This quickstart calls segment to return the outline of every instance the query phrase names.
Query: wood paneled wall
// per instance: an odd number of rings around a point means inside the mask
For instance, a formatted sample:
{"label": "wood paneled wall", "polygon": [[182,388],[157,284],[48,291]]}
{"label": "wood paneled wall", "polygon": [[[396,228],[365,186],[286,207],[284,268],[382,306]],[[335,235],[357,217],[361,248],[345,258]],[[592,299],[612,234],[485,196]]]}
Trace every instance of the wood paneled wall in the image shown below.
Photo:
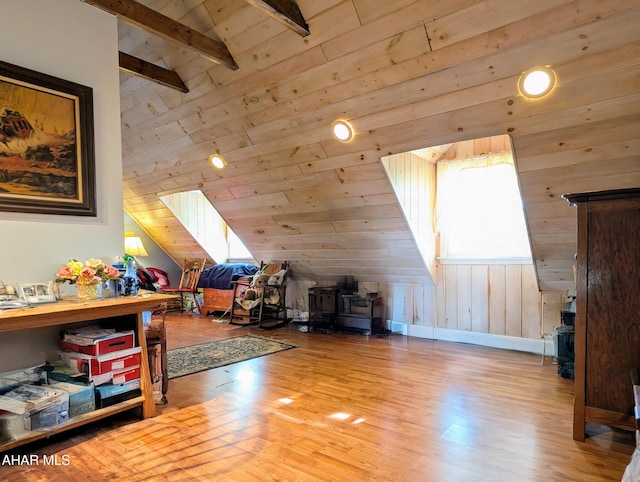
{"label": "wood paneled wall", "polygon": [[[378,292],[385,300],[385,318],[394,322],[472,332],[500,335],[539,340],[552,334],[554,328],[560,324],[560,313],[564,299],[561,292],[539,292],[533,265],[509,264],[437,264],[437,285],[405,283],[359,283],[359,293]],[[315,284],[307,282],[291,282],[288,297],[288,304],[303,311],[308,311],[307,288]]]}
{"label": "wood paneled wall", "polygon": [[438,303],[437,327],[528,338],[541,338],[541,295],[538,290],[533,266],[509,264],[501,265],[457,265],[438,265],[441,282],[436,287]]}
{"label": "wood paneled wall", "polygon": [[436,166],[413,153],[409,152],[401,154],[383,157],[382,162],[392,184],[395,193],[402,208],[419,250],[429,270],[431,278],[435,280],[436,272],[435,266],[436,248],[435,221],[434,217],[436,197]]}

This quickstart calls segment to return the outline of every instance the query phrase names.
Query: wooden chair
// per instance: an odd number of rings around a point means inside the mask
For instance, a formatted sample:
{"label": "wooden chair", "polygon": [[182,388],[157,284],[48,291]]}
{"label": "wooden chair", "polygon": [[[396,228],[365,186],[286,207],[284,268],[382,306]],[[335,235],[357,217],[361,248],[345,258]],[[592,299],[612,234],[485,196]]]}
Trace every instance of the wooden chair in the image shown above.
{"label": "wooden chair", "polygon": [[163,301],[156,309],[152,310],[149,322],[144,327],[148,353],[151,381],[153,388],[153,393],[156,404],[167,404],[166,396],[169,382],[168,375],[167,352],[165,318],[167,310],[167,303]]}
{"label": "wooden chair", "polygon": [[202,307],[199,299],[197,295],[197,285],[207,260],[205,259],[195,261],[185,260],[183,264],[181,279],[178,287],[166,287],[162,289],[162,292],[169,294],[179,294],[180,298],[180,312],[184,312],[184,307],[185,295],[191,294],[195,306],[200,314],[202,311]]}

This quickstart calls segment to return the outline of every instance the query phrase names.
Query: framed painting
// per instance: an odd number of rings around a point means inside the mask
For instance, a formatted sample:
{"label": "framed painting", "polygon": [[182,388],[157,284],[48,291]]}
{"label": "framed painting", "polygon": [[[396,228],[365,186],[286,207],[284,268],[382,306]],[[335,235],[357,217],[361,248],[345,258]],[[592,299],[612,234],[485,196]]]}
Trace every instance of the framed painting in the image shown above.
{"label": "framed painting", "polygon": [[96,216],[95,181],[95,165],[92,88],[0,61],[0,211],[85,216]]}

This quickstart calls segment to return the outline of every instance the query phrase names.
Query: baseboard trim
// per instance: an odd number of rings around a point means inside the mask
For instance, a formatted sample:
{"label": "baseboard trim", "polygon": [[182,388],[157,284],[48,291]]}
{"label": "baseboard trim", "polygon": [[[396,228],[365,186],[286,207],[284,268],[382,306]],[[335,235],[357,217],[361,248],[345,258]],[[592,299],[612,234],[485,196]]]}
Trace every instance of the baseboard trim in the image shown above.
{"label": "baseboard trim", "polygon": [[548,356],[554,356],[555,350],[553,340],[543,339],[532,339],[508,336],[448,329],[421,325],[412,325],[405,323],[389,321],[388,326],[391,332],[408,336],[445,341],[466,343],[495,348],[525,352]]}

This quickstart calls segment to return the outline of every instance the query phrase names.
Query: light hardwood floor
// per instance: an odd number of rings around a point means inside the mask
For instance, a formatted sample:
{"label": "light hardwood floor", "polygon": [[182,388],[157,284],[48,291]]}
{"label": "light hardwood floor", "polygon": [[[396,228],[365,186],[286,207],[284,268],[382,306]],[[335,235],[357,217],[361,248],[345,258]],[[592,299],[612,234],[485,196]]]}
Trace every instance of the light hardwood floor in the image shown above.
{"label": "light hardwood floor", "polygon": [[294,324],[269,331],[214,322],[211,317],[168,314],[168,349],[248,333],[295,343],[297,348],[170,381],[167,405],[160,407],[158,417],[141,421],[130,415],[104,421],[15,451],[10,454],[57,455],[60,466],[0,466],[0,480],[13,481],[262,481],[600,481],[619,480],[634,448],[634,434],[594,426],[586,443],[572,441],[572,381],[559,377],[553,360],[530,354],[392,335],[383,337],[348,334],[301,333]]}

